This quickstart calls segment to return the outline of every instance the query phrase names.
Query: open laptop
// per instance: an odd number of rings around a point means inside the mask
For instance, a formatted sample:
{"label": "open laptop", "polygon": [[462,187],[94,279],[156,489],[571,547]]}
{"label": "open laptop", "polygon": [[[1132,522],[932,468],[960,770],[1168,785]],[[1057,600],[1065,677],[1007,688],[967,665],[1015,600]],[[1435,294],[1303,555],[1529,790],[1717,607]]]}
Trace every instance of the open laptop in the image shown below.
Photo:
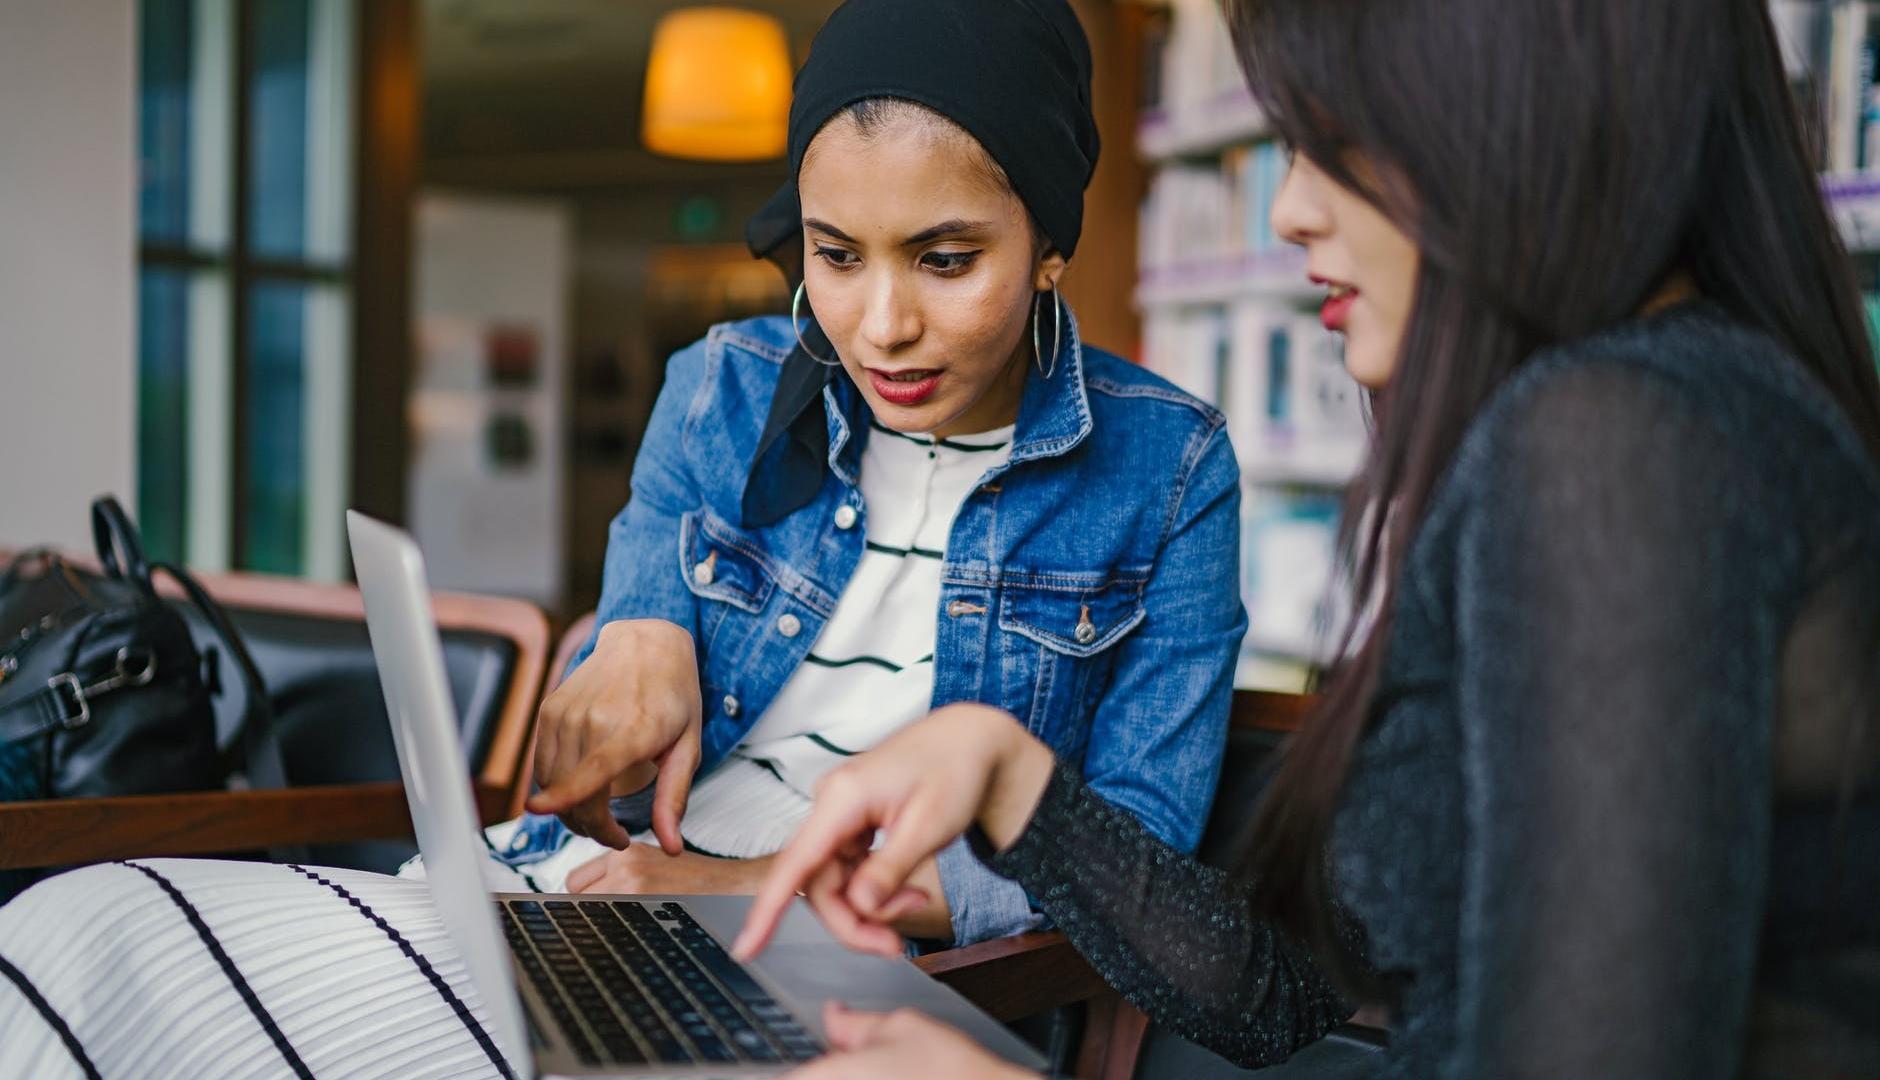
{"label": "open laptop", "polygon": [[490,894],[479,865],[485,857],[420,551],[404,532],[349,510],[346,520],[373,647],[432,897],[488,1021],[495,1048],[518,1076],[735,1077],[775,1075],[823,1052],[822,1006],[833,998],[865,1010],[913,1007],[963,1030],[989,1050],[1018,1065],[1042,1069],[1044,1057],[965,1000],[909,963],[851,953],[834,940],[800,903],[789,912],[766,954],[746,966],[733,961],[723,943],[734,939],[750,906],[751,897]]}

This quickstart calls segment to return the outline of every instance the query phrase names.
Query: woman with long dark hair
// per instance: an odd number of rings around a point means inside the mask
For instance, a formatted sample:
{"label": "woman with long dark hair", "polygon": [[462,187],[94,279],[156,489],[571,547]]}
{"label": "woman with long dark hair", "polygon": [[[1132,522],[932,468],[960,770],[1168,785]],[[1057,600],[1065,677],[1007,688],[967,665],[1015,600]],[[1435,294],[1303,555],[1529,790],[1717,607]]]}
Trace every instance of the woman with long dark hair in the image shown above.
{"label": "woman with long dark hair", "polygon": [[[862,949],[894,945],[882,915],[912,902],[906,867],[964,831],[998,870],[1018,880],[1106,977],[1159,1022],[1247,1064],[1277,1062],[1373,1000],[1393,1015],[1388,1076],[1869,1076],[1880,1074],[1880,730],[1880,385],[1849,264],[1823,205],[1761,0],[1400,0],[1228,0],[1230,23],[1252,86],[1296,157],[1272,217],[1328,290],[1324,318],[1347,335],[1349,368],[1376,393],[1376,443],[1344,518],[1352,610],[1318,715],[1292,743],[1264,796],[1239,874],[1217,872],[1162,847],[1005,716],[964,706],[908,730],[824,780],[815,812],[777,864],[741,945],[754,951],[799,886],[835,932]],[[846,1050],[809,1074],[921,1076],[923,1062],[992,1077],[1002,1068],[918,1017],[833,1014],[830,1031]],[[933,747],[966,726],[984,753],[942,760]]]}

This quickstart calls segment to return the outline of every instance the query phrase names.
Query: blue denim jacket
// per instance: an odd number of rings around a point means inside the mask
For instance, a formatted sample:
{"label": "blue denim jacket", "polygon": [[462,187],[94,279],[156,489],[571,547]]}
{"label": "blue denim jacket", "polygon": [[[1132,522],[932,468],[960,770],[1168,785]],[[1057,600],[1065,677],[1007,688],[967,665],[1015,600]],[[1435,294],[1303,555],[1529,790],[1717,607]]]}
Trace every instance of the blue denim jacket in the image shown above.
{"label": "blue denim jacket", "polygon": [[[1007,710],[1066,760],[1079,761],[1093,789],[1183,852],[1195,848],[1213,798],[1224,742],[1235,658],[1246,623],[1238,592],[1239,472],[1219,413],[1143,369],[1080,343],[1071,318],[1056,370],[1048,381],[1034,367],[1023,395],[1008,464],[990,470],[959,510],[947,546],[938,619],[933,705],[977,701]],[[772,317],[722,325],[672,359],[634,469],[632,500],[612,524],[598,622],[658,617],[689,629],[697,643],[704,703],[702,776],[740,742],[811,649],[864,552],[865,508],[857,483],[868,409],[849,380],[837,376],[822,393],[828,431],[828,469],[815,499],[769,526],[741,527],[740,499],[786,356],[796,344],[789,319]],[[959,842],[938,861],[959,944],[1032,929],[1040,921],[1020,887],[989,872]],[[801,631],[788,637],[777,629],[786,613],[800,621]],[[695,577],[692,569],[716,553],[714,574]]]}

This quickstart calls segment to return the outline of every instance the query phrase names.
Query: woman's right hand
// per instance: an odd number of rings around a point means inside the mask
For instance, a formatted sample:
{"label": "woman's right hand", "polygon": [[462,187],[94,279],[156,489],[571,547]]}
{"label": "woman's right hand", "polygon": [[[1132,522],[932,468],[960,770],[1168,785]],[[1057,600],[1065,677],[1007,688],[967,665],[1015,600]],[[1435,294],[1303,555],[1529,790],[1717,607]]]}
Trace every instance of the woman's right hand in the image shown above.
{"label": "woman's right hand", "polygon": [[[890,924],[928,902],[926,893],[907,884],[915,869],[976,823],[999,850],[1011,846],[1026,827],[1050,779],[1053,753],[1006,713],[986,705],[960,704],[944,707],[826,775],[818,785],[812,813],[772,864],[733,951],[746,961],[762,951],[791,901],[801,891],[833,935],[852,949],[893,957],[902,955],[903,940]],[[880,845],[873,847],[877,829],[885,835]]]}
{"label": "woman's right hand", "polygon": [[701,701],[694,640],[683,627],[661,620],[618,620],[601,627],[592,654],[545,700],[538,714],[534,777],[540,789],[526,801],[530,812],[559,815],[572,830],[620,850],[628,846],[629,834],[611,815],[607,800],[616,780],[648,765],[658,768],[653,807],[653,829],[666,853],[677,856],[683,849],[679,828],[700,756]]}

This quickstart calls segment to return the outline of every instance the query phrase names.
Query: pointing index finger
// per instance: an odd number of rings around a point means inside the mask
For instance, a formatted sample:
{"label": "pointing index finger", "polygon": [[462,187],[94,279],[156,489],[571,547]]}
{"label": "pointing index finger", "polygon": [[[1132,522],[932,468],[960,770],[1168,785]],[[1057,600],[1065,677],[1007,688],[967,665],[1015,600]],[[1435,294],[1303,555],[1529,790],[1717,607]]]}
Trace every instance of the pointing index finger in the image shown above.
{"label": "pointing index finger", "polygon": [[842,806],[820,801],[790,843],[779,853],[758,892],[732,952],[745,962],[756,957],[767,946],[788,906],[821,867],[832,861],[845,843],[873,830],[866,807],[858,803]]}

